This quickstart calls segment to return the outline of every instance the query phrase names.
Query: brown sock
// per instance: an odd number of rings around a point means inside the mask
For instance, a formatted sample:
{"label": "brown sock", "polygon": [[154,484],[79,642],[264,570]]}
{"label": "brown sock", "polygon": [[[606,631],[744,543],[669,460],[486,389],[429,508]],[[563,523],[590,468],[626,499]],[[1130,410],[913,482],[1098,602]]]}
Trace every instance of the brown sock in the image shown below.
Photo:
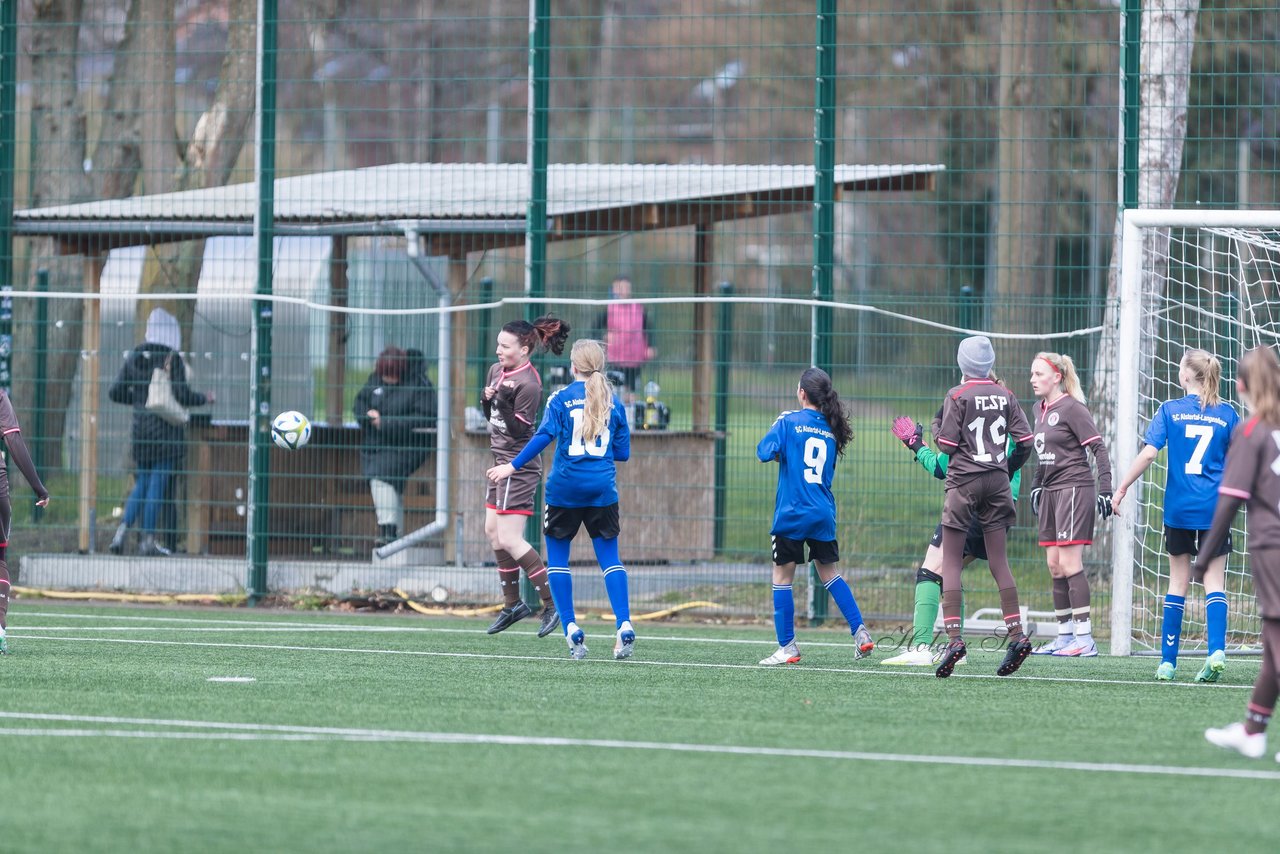
{"label": "brown sock", "polygon": [[1072,619],[1071,603],[1069,593],[1068,579],[1064,577],[1054,577],[1052,581],[1052,597],[1059,634],[1070,634],[1068,627]]}
{"label": "brown sock", "polygon": [[965,530],[943,527],[943,560],[940,568],[943,580],[942,608],[944,620],[944,627],[950,640],[955,641],[961,640],[963,627],[961,571],[963,566],[963,548],[966,534]]}
{"label": "brown sock", "polygon": [[1072,616],[1076,623],[1076,634],[1087,634],[1091,629],[1090,622],[1090,590],[1087,575],[1084,571],[1066,578],[1068,586]]}
{"label": "brown sock", "polygon": [[1262,619],[1263,652],[1263,661],[1246,712],[1244,725],[1247,733],[1254,734],[1265,731],[1280,693],[1280,620]]}
{"label": "brown sock", "polygon": [[1019,597],[1016,586],[1000,588],[999,593],[1002,615],[1003,613],[1010,643],[1016,643],[1025,639],[1025,632],[1021,621]]}
{"label": "brown sock", "polygon": [[544,606],[552,605],[552,599],[548,582],[545,564],[537,550],[531,548],[527,553],[518,559],[519,565],[524,568],[526,575],[537,591]]}
{"label": "brown sock", "polygon": [[505,608],[512,608],[519,603],[519,566],[513,557],[505,550],[495,549],[494,553],[497,560],[498,571]]}

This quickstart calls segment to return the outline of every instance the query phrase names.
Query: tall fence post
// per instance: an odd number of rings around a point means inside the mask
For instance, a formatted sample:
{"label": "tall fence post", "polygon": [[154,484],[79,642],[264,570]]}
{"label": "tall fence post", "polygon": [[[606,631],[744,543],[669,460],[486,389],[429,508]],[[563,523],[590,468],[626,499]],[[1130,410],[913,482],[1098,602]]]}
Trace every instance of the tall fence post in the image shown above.
{"label": "tall fence post", "polygon": [[[547,241],[546,219],[547,213],[547,174],[549,121],[550,45],[551,0],[530,0],[528,84],[529,89],[528,124],[528,160],[530,196],[527,209],[525,251],[525,296],[538,300],[545,296]],[[542,513],[534,512],[527,527],[528,541],[536,548],[540,547],[541,531],[537,523]],[[521,591],[523,600],[531,605],[539,603],[539,597],[526,577],[522,576]],[[542,311],[542,303],[529,303],[526,310],[530,319]],[[543,504],[543,489],[540,481],[535,494],[535,511]]]}
{"label": "tall fence post", "polygon": [[[273,312],[271,300],[255,300],[255,329],[252,343],[251,410],[249,420],[251,439],[247,528],[249,569],[247,583],[249,604],[256,605],[267,593],[269,530],[269,450],[271,446],[271,392]],[[277,35],[277,0],[258,0],[257,55],[258,76],[256,122],[256,203],[254,219],[254,235],[257,254],[257,296],[268,297],[273,293],[275,133]]]}
{"label": "tall fence post", "polygon": [[[733,303],[724,302],[719,305],[717,344],[716,383],[714,418],[714,518],[713,549],[718,555],[725,547],[727,500],[727,441],[729,401],[731,377],[730,367],[732,356]],[[733,295],[733,283],[723,280],[716,286],[720,296],[729,297]]]}
{"label": "tall fence post", "polygon": [[[837,0],[819,0],[816,18],[815,51],[814,142],[813,263],[812,271],[813,299],[831,303],[833,296],[835,169]],[[832,369],[832,310],[815,306],[812,310],[811,327],[811,363],[830,373]],[[813,625],[821,625],[826,619],[828,608],[827,594],[819,579],[816,566],[811,563],[809,586],[809,619]]]}
{"label": "tall fence post", "polygon": [[[46,437],[45,430],[48,382],[48,323],[49,305],[47,299],[38,299],[35,308],[35,326],[34,381],[32,408],[32,434],[31,450],[37,473],[45,471],[46,453]],[[36,291],[47,294],[49,287],[49,270],[42,268],[36,272]],[[32,522],[40,522],[45,509],[32,503]]]}

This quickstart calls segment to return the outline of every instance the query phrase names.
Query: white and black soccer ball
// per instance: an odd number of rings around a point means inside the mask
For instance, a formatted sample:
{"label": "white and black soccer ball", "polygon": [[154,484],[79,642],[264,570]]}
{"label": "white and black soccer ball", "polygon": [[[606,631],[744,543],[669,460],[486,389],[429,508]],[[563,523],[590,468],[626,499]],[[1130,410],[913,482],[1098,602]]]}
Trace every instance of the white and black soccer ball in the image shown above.
{"label": "white and black soccer ball", "polygon": [[272,439],[277,446],[286,450],[297,450],[306,445],[311,436],[311,425],[309,419],[299,411],[287,411],[277,415],[272,424]]}

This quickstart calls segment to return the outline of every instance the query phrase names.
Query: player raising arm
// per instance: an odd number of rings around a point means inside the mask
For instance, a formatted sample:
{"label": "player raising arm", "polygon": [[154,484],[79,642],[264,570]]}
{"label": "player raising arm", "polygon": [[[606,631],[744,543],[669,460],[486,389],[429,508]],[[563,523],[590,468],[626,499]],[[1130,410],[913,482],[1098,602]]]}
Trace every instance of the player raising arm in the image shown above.
{"label": "player raising arm", "polygon": [[[948,392],[943,405],[943,414],[936,440],[949,454],[943,515],[942,568],[944,625],[950,639],[934,675],[946,679],[967,652],[962,638],[961,575],[966,535],[975,517],[982,529],[990,570],[999,590],[1001,608],[1008,634],[1008,648],[996,674],[1006,676],[1016,672],[1031,650],[1021,620],[1017,588],[1007,559],[1007,532],[1017,517],[1010,487],[1010,474],[1017,471],[1030,454],[1031,430],[1016,398],[1009,390],[989,379],[995,356],[990,340],[983,335],[964,339],[958,347],[957,360],[964,382]],[[1010,437],[1016,443],[1011,455],[1006,449]]]}
{"label": "player raising arm", "polygon": [[605,376],[605,351],[600,341],[585,339],[574,343],[570,356],[574,382],[549,397],[540,427],[521,452],[509,463],[493,467],[486,474],[496,484],[523,471],[553,440],[556,444],[555,459],[547,483],[544,533],[547,551],[549,581],[556,609],[561,616],[572,659],[583,659],[587,653],[584,631],[576,624],[569,559],[572,540],[584,525],[595,549],[616,623],[614,659],[630,658],[636,637],[630,621],[627,572],[619,557],[618,538],[620,532],[615,463],[630,459],[630,433],[624,410]]}
{"label": "player raising arm", "polygon": [[[1104,519],[1112,515],[1112,472],[1105,444],[1086,406],[1072,359],[1062,354],[1042,352],[1032,361],[1030,383],[1039,402],[1032,407],[1035,415],[1034,443],[1038,459],[1031,496],[1033,510],[1039,518],[1039,545],[1045,547],[1048,567],[1052,578],[1052,595],[1058,622],[1058,637],[1035,652],[1065,657],[1093,657],[1099,653],[1091,633],[1089,583],[1083,567],[1083,548],[1093,542],[1095,510]],[[1093,454],[1097,467],[1097,490],[1086,450]]]}
{"label": "player raising arm", "polygon": [[1259,347],[1246,353],[1239,365],[1236,387],[1252,415],[1243,425],[1238,426],[1229,451],[1211,529],[1201,543],[1192,571],[1203,577],[1229,532],[1232,522],[1241,503],[1248,504],[1247,523],[1250,564],[1258,610],[1262,623],[1263,659],[1243,721],[1205,731],[1205,738],[1213,743],[1256,759],[1266,752],[1266,730],[1280,692],[1280,364],[1271,348]]}
{"label": "player raising arm", "polygon": [[[1240,418],[1233,407],[1221,401],[1219,391],[1221,368],[1218,359],[1204,350],[1193,349],[1184,354],[1179,366],[1179,381],[1187,396],[1162,403],[1146,431],[1143,448],[1116,490],[1112,501],[1118,509],[1130,486],[1137,481],[1167,443],[1169,451],[1163,513],[1166,551],[1169,563],[1169,582],[1163,608],[1161,662],[1155,675],[1158,681],[1174,680],[1191,564],[1210,527],[1231,438]],[[1197,580],[1204,585],[1208,658],[1195,680],[1203,682],[1216,682],[1225,667],[1227,601],[1224,589],[1225,566],[1232,544],[1229,532],[1216,553],[1208,556],[1207,573]]]}
{"label": "player raising arm", "polygon": [[[526,446],[541,402],[542,382],[529,357],[540,348],[561,354],[571,327],[548,314],[531,322],[519,320],[506,323],[497,336],[496,349],[497,362],[489,368],[481,402],[491,428],[490,443],[494,464],[508,463]],[[496,558],[504,606],[487,632],[494,635],[533,613],[519,597],[519,580],[521,567],[541,598],[543,606],[538,636],[543,637],[553,631],[559,621],[547,581],[546,568],[538,552],[523,537],[526,521],[533,513],[534,497],[541,478],[541,462],[535,457],[519,474],[489,484],[486,498],[485,531]]]}
{"label": "player raising arm", "polygon": [[813,366],[802,374],[795,394],[802,409],[782,412],[757,446],[759,461],[780,463],[772,528],[774,625],[779,649],[759,663],[768,666],[800,662],[800,656],[794,634],[794,602],[792,586],[797,563],[806,562],[805,547],[817,566],[818,576],[848,623],[855,642],[854,658],[863,658],[875,648],[851,589],[838,571],[839,548],[836,533],[835,502],[831,487],[835,465],[853,436],[846,412],[826,372]]}

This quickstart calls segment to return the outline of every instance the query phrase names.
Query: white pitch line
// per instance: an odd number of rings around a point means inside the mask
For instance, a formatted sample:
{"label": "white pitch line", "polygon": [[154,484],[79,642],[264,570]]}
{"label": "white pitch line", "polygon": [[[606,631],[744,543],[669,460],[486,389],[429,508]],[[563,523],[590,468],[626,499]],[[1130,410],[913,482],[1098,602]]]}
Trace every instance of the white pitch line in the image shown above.
{"label": "white pitch line", "polygon": [[[240,628],[245,627],[264,627],[261,631],[286,632],[295,630],[342,633],[402,633],[479,635],[485,633],[483,628],[458,628],[415,626],[377,626],[362,624],[347,626],[336,626],[326,623],[292,623],[282,620],[242,620],[156,617],[141,615],[76,614],[60,612],[29,612],[21,612],[27,616],[62,618],[179,623],[193,623]],[[646,641],[731,645],[772,646],[777,642],[774,638],[756,639],[709,637],[691,637],[675,635],[645,635],[641,638]],[[55,631],[72,629],[88,631],[127,630],[128,627],[41,626],[37,627],[19,625],[13,628],[28,631]],[[804,640],[801,644],[806,647],[849,649],[850,643],[841,642]],[[1113,684],[1148,684],[1147,680],[1137,681],[1124,681]],[[160,631],[160,627],[140,627],[136,630]],[[516,631],[519,636],[534,633]],[[987,652],[979,646],[973,651]],[[1187,683],[1169,683],[1186,687]]]}
{"label": "white pitch line", "polygon": [[48,737],[101,737],[187,739],[395,742],[452,745],[489,745],[653,751],[740,756],[762,756],[859,762],[1078,771],[1104,773],[1280,781],[1280,771],[1189,766],[1177,766],[969,756],[887,753],[752,746],[527,736],[492,734],[407,731],[191,721],[0,712],[0,719],[142,725],[200,730],[195,732],[178,732],[161,730],[0,728],[1,735]]}
{"label": "white pitch line", "polygon": [[[208,648],[245,649],[470,659],[549,662],[580,666],[585,662],[572,662],[563,657],[417,650],[398,650],[270,644],[228,643],[117,638],[35,635],[23,635],[10,628],[8,636],[13,639],[146,645],[185,646]],[[933,678],[933,670],[925,668],[920,672],[897,670],[801,666],[779,667],[763,667],[756,664],[647,660],[633,658],[621,666],[608,659],[587,659],[584,664],[631,667],[639,666],[745,670],[797,674],[829,673],[896,678]],[[1156,683],[1152,681],[1021,675],[1002,677],[991,674],[968,673],[962,674],[956,671],[951,678],[966,680],[1034,681],[1060,684],[1097,684],[1135,686],[1165,690],[1176,687],[1201,690],[1205,687],[1190,683]],[[1208,690],[1252,690],[1252,685],[1229,685],[1219,684]]]}

